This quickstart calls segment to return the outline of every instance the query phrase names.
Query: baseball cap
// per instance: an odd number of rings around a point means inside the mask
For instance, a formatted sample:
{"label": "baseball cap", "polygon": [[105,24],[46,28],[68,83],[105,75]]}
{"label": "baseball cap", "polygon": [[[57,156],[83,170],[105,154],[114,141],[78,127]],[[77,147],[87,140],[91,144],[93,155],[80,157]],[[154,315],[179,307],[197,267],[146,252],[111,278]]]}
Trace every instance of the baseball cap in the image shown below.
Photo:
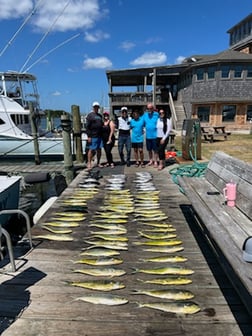
{"label": "baseball cap", "polygon": [[100,108],[100,106],[99,102],[95,101],[96,102],[93,102],[92,106],[94,107],[95,106],[99,106]]}
{"label": "baseball cap", "polygon": [[108,111],[104,111],[103,114],[105,115],[109,115],[109,112]]}
{"label": "baseball cap", "polygon": [[128,110],[127,107],[126,108],[125,106],[121,108],[121,111],[126,110],[127,111]]}

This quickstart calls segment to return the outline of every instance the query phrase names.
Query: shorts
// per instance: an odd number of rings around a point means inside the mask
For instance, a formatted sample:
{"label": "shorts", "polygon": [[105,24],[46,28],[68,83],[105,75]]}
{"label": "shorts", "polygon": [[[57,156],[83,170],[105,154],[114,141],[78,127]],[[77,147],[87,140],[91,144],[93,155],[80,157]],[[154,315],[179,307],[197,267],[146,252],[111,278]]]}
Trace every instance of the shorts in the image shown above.
{"label": "shorts", "polygon": [[133,141],[132,146],[132,148],[138,148],[143,149],[143,142],[139,143],[134,143]]}
{"label": "shorts", "polygon": [[88,149],[93,150],[101,149],[103,144],[102,143],[102,139],[99,137],[95,138],[91,138],[91,142],[89,143],[88,144]]}
{"label": "shorts", "polygon": [[156,138],[152,139],[146,139],[146,145],[147,151],[152,151],[157,152],[157,142]]}

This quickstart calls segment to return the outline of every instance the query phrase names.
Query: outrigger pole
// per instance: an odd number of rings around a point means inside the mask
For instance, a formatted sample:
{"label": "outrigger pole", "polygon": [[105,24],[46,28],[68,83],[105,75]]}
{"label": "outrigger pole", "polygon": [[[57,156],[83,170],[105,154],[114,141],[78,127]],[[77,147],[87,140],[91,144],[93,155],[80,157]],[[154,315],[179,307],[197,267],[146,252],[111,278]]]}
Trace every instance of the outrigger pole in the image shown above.
{"label": "outrigger pole", "polygon": [[76,38],[80,36],[82,34],[80,33],[77,34],[66,40],[61,43],[43,55],[33,63],[27,68],[24,71],[24,73],[28,72],[29,70],[43,59],[50,54],[62,46]]}
{"label": "outrigger pole", "polygon": [[15,33],[11,39],[10,39],[6,45],[2,50],[0,53],[0,58],[3,55],[8,48],[13,42],[17,36],[22,30],[26,24],[35,13],[38,6],[41,1],[42,0],[38,0],[37,4],[36,5],[29,15],[27,17],[19,28]]}
{"label": "outrigger pole", "polygon": [[71,0],[69,0],[65,5],[61,12],[59,14],[53,22],[52,24],[39,42],[35,47],[32,52],[28,57],[26,61],[21,68],[20,71],[21,72],[23,71],[27,64],[35,53],[47,36],[51,31],[52,29],[55,25],[58,20],[62,15],[66,9],[69,4],[70,4]]}

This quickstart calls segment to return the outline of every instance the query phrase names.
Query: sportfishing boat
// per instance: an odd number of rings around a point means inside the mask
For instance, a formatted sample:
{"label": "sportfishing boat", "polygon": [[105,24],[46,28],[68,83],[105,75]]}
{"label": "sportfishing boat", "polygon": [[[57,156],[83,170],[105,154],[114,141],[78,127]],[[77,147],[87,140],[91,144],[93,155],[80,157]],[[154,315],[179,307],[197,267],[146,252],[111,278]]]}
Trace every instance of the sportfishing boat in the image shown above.
{"label": "sportfishing boat", "polygon": [[[52,159],[62,158],[64,154],[64,149],[62,135],[62,130],[54,129],[45,130],[41,128],[41,120],[46,117],[40,107],[39,100],[39,96],[37,88],[37,78],[33,75],[28,73],[12,72],[0,72],[0,158],[30,158],[34,157],[34,137],[38,140],[39,153],[41,157],[48,157]],[[31,110],[33,120],[35,120],[36,134],[32,134],[31,119]],[[83,152],[85,152],[86,142],[87,138],[86,134],[82,134],[82,140]],[[74,154],[74,146],[72,140],[72,151]]]}

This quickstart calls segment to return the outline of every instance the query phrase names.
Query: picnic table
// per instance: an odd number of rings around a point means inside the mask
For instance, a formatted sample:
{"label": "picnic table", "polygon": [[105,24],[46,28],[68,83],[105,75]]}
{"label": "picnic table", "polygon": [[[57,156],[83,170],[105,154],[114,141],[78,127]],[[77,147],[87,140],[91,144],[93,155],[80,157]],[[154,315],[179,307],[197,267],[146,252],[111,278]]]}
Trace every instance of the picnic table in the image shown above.
{"label": "picnic table", "polygon": [[221,136],[224,137],[224,140],[227,140],[227,136],[231,134],[231,132],[226,131],[226,130],[225,126],[222,125],[218,126],[202,126],[201,124],[201,134],[204,140],[212,142],[214,142],[215,139]]}

